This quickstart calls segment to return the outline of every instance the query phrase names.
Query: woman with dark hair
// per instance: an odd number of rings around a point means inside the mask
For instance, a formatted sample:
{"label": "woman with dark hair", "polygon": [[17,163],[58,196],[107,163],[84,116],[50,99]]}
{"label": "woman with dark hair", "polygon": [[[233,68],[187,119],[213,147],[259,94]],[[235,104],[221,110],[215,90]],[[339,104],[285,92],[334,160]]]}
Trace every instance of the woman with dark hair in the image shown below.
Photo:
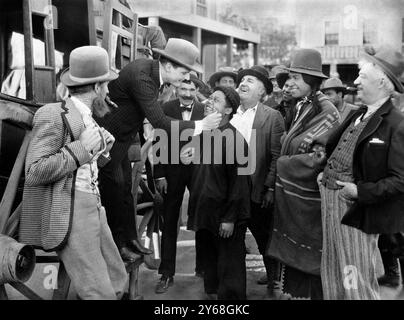
{"label": "woman with dark hair", "polygon": [[332,128],[339,124],[339,114],[337,109],[319,90],[322,80],[327,77],[321,71],[321,57],[318,51],[310,49],[300,49],[295,55],[290,68],[289,82],[292,96],[297,100],[290,129],[281,139],[282,145],[281,154],[277,162],[277,177],[275,191],[274,225],[271,239],[267,249],[267,254],[281,263],[272,267],[271,278],[268,283],[270,294],[274,293],[274,287],[278,287],[283,293],[282,297],[297,298],[322,299],[322,288],[320,274],[321,253],[322,245],[321,210],[321,199],[316,179],[325,164],[325,158],[322,146],[318,145],[313,146],[313,140],[326,133]]}

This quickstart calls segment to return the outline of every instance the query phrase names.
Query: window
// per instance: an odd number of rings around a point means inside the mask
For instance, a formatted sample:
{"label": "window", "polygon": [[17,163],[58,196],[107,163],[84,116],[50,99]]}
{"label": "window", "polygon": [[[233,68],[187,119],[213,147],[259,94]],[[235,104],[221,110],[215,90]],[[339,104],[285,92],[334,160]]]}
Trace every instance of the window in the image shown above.
{"label": "window", "polygon": [[196,14],[202,16],[207,17],[207,0],[196,0]]}
{"label": "window", "polygon": [[364,20],[363,25],[363,44],[374,44],[376,40],[376,22],[373,20]]}
{"label": "window", "polygon": [[339,37],[339,22],[337,21],[326,21],[325,24],[325,45],[338,45]]}

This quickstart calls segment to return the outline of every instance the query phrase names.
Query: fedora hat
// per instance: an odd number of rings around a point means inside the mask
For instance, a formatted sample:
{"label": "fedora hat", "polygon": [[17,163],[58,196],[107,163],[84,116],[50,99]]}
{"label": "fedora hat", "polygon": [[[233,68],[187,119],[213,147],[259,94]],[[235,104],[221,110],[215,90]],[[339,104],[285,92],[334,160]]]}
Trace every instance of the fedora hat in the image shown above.
{"label": "fedora hat", "polygon": [[403,55],[399,52],[387,47],[384,47],[379,50],[373,55],[366,52],[363,53],[364,58],[378,65],[393,83],[397,92],[404,93],[404,87],[400,80],[400,76],[404,73],[404,59]]}
{"label": "fedora hat", "polygon": [[192,43],[186,40],[177,38],[170,38],[167,43],[164,50],[156,48],[152,48],[153,52],[155,52],[168,59],[190,70],[192,70],[198,73],[203,73],[203,69],[200,60],[200,52],[198,48]]}
{"label": "fedora hat", "polygon": [[339,90],[343,92],[344,94],[346,91],[346,87],[345,87],[340,79],[333,77],[335,78],[330,78],[324,81],[324,82],[320,90],[323,92],[329,89]]}
{"label": "fedora hat", "polygon": [[269,78],[269,73],[267,69],[265,67],[257,65],[247,69],[243,69],[238,72],[238,83],[239,85],[241,81],[244,76],[249,75],[256,77],[258,79],[264,84],[267,94],[271,94],[273,90],[273,86],[270,79]]}
{"label": "fedora hat", "polygon": [[227,76],[232,77],[236,83],[237,81],[237,71],[235,71],[235,69],[231,67],[222,67],[216,72],[212,74],[208,81],[209,85],[213,88],[215,87],[216,82],[219,82],[222,77]]}
{"label": "fedora hat", "polygon": [[322,78],[329,78],[323,74],[322,69],[322,65],[321,54],[317,50],[311,49],[298,49],[295,53],[292,59],[290,68],[287,68],[288,71],[304,74],[306,74]]}
{"label": "fedora hat", "polygon": [[99,82],[111,81],[117,78],[118,74],[112,70],[110,68],[109,56],[106,50],[97,46],[82,46],[71,51],[69,59],[69,67],[62,72],[61,77],[61,82],[67,86],[79,86],[91,84]]}

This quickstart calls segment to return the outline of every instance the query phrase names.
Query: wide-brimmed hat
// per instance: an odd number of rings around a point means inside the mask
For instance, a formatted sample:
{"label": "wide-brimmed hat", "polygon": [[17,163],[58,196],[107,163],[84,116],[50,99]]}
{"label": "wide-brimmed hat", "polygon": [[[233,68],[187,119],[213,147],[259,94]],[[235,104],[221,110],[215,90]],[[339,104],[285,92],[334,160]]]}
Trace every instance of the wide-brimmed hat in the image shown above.
{"label": "wide-brimmed hat", "polygon": [[289,77],[289,72],[285,71],[284,71],[276,74],[276,80],[280,89],[282,89],[284,86]]}
{"label": "wide-brimmed hat", "polygon": [[199,73],[203,73],[203,68],[200,62],[200,52],[198,48],[192,43],[186,40],[177,38],[170,38],[168,41],[164,50],[155,48],[152,48],[153,51],[170,60],[186,68],[194,71]]}
{"label": "wide-brimmed hat", "polygon": [[322,69],[322,65],[321,54],[317,50],[311,49],[298,49],[295,53],[292,59],[290,68],[287,68],[288,71],[304,74],[306,74],[322,78],[329,78],[323,74]]}
{"label": "wide-brimmed hat", "polygon": [[67,86],[79,86],[114,80],[118,77],[117,73],[110,69],[110,63],[108,54],[106,50],[97,46],[82,46],[71,51],[69,59],[69,67],[63,71],[60,78],[62,83]]}
{"label": "wide-brimmed hat", "polygon": [[404,93],[404,87],[400,80],[400,76],[404,73],[404,59],[403,55],[399,52],[391,48],[387,47],[383,47],[372,55],[366,52],[363,53],[363,57],[379,66],[388,77],[393,83],[397,92]]}
{"label": "wide-brimmed hat", "polygon": [[208,82],[209,84],[212,88],[215,87],[217,81],[218,83],[222,77],[227,76],[228,76],[233,78],[236,83],[237,81],[237,72],[234,68],[230,67],[222,67],[218,71],[211,75]]}
{"label": "wide-brimmed hat", "polygon": [[273,86],[270,79],[269,78],[269,73],[267,69],[265,67],[257,65],[250,68],[241,70],[238,73],[238,84],[239,84],[244,76],[249,75],[253,76],[260,80],[264,85],[266,89],[267,94],[271,94],[273,90]]}
{"label": "wide-brimmed hat", "polygon": [[345,87],[340,79],[333,77],[335,78],[330,78],[326,80],[325,80],[320,89],[323,93],[324,92],[327,90],[332,89],[342,91],[344,94],[346,91],[346,87]]}

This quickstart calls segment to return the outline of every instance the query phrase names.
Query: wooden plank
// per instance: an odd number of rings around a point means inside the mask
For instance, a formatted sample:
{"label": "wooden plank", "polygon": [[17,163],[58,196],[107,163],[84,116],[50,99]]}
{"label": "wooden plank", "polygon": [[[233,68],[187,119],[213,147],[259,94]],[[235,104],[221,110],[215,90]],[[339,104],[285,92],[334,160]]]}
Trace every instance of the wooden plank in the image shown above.
{"label": "wooden plank", "polygon": [[22,171],[24,168],[25,161],[25,157],[27,152],[28,146],[31,136],[30,130],[25,136],[16,160],[4,193],[2,200],[0,204],[0,235],[5,233],[6,224],[11,212],[11,209],[14,201]]}
{"label": "wooden plank", "polygon": [[21,283],[17,282],[10,282],[9,285],[10,285],[23,295],[31,300],[44,300],[44,299],[35,293],[35,292],[25,285]]}
{"label": "wooden plank", "polygon": [[14,211],[8,220],[7,223],[5,231],[5,234],[12,238],[15,238],[17,231],[20,217],[22,210],[22,203],[20,203],[16,209]]}
{"label": "wooden plank", "polygon": [[31,4],[30,0],[23,0],[23,14],[24,36],[24,41],[25,63],[26,89],[26,100],[34,100],[33,83],[33,76],[34,72],[33,59],[33,32],[32,23]]}
{"label": "wooden plank", "polygon": [[0,285],[0,300],[8,300],[8,298],[5,287],[4,285]]}
{"label": "wooden plank", "polygon": [[96,27],[95,24],[95,14],[94,9],[95,11],[93,0],[87,0],[88,14],[89,35],[89,45],[97,45]]}

